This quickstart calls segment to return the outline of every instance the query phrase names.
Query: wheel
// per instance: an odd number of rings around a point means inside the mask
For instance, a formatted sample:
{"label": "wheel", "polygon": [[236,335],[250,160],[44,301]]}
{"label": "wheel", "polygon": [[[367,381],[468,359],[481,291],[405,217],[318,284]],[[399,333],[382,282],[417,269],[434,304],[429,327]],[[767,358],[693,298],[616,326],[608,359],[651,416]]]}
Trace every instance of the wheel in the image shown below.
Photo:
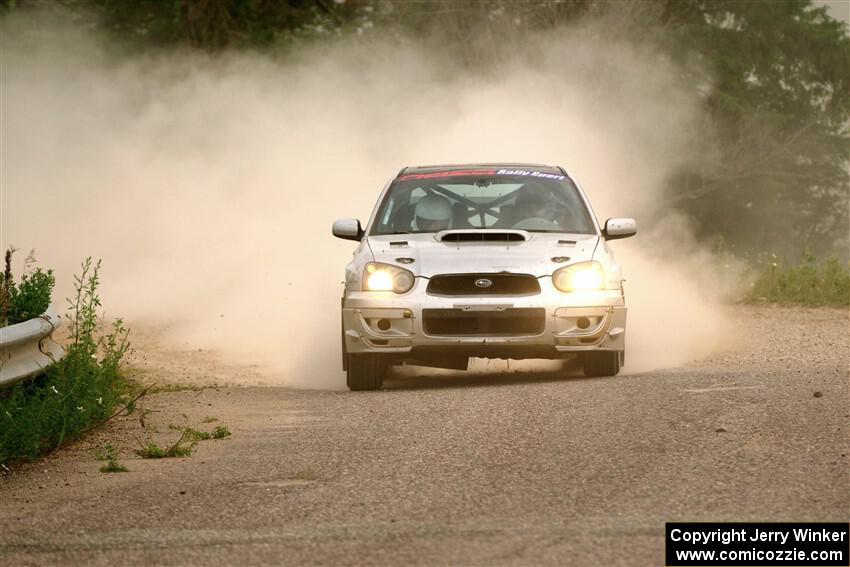
{"label": "wheel", "polygon": [[619,373],[624,355],[624,351],[601,351],[583,353],[582,360],[584,375],[590,377],[601,377],[614,376]]}
{"label": "wheel", "polygon": [[350,390],[376,390],[382,387],[384,377],[387,370],[387,364],[381,355],[371,354],[358,354],[354,355],[348,355],[347,364],[347,385]]}

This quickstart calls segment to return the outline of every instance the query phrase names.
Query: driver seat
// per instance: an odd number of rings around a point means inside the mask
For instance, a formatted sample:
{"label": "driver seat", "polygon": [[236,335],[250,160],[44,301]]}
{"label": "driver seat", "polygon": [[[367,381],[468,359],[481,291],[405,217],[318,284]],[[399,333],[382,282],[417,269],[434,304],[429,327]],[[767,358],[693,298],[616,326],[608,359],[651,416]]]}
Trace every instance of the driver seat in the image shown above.
{"label": "driver seat", "polygon": [[452,205],[452,213],[451,228],[456,229],[468,229],[475,228],[469,221],[469,209],[464,203],[457,202]]}

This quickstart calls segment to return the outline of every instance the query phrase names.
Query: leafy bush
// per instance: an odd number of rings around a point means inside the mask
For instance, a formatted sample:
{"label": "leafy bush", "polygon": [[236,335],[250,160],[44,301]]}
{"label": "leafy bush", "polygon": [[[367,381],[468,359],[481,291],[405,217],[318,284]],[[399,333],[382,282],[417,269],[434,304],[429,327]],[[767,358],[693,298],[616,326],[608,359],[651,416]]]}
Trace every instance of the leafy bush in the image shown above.
{"label": "leafy bush", "polygon": [[0,464],[15,459],[32,459],[45,452],[56,448],[67,440],[75,438],[92,426],[109,418],[128,393],[129,387],[120,376],[119,366],[129,347],[128,332],[119,318],[104,335],[98,333],[97,308],[101,305],[98,295],[100,261],[93,265],[90,258],[83,263],[81,275],[75,277],[75,296],[69,300],[70,306],[66,316],[70,325],[71,344],[67,347],[65,358],[48,368],[46,373],[40,377],[0,391]]}
{"label": "leafy bush", "polygon": [[45,272],[38,268],[33,272],[22,276],[20,285],[11,288],[10,301],[10,309],[8,315],[9,324],[19,323],[39,316],[46,311],[50,303],[53,288],[55,284],[55,278],[51,269]]}
{"label": "leafy bush", "polygon": [[[11,269],[11,259],[15,249],[10,247],[5,254],[5,268],[3,273],[0,277],[0,325],[20,323],[39,316],[44,313],[50,304],[52,292],[55,284],[55,278],[52,270],[43,271],[40,267],[22,276],[20,284],[15,285]],[[28,260],[34,261],[31,255]]]}
{"label": "leafy bush", "polygon": [[797,304],[809,306],[850,306],[850,265],[841,263],[836,257],[831,258],[824,264],[818,265],[812,255],[806,253],[798,264],[787,264],[774,257],[763,263],[747,299],[751,301],[766,301],[784,304]]}

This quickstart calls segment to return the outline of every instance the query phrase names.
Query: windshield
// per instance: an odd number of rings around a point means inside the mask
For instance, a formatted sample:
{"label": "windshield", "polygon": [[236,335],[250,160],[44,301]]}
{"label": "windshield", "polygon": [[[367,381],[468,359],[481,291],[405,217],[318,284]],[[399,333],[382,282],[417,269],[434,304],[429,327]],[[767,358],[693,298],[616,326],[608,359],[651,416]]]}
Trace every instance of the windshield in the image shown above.
{"label": "windshield", "polygon": [[520,229],[532,232],[558,232],[588,234],[596,233],[590,215],[573,183],[566,176],[530,170],[516,170],[495,169],[439,172],[401,176],[394,181],[382,202],[371,233],[375,235],[434,232],[450,229]]}

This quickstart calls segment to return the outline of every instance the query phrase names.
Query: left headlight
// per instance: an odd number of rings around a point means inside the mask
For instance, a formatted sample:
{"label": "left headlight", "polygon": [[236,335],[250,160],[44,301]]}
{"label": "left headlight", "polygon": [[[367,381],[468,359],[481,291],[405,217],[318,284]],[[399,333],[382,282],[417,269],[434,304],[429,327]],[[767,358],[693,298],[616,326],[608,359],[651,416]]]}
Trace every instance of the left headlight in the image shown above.
{"label": "left headlight", "polygon": [[415,280],[413,273],[405,269],[388,264],[371,262],[365,266],[362,281],[362,291],[390,291],[401,294],[408,291],[413,287]]}
{"label": "left headlight", "polygon": [[552,278],[556,288],[563,292],[595,290],[604,289],[606,284],[604,269],[600,263],[595,261],[577,263],[560,269],[553,273]]}

